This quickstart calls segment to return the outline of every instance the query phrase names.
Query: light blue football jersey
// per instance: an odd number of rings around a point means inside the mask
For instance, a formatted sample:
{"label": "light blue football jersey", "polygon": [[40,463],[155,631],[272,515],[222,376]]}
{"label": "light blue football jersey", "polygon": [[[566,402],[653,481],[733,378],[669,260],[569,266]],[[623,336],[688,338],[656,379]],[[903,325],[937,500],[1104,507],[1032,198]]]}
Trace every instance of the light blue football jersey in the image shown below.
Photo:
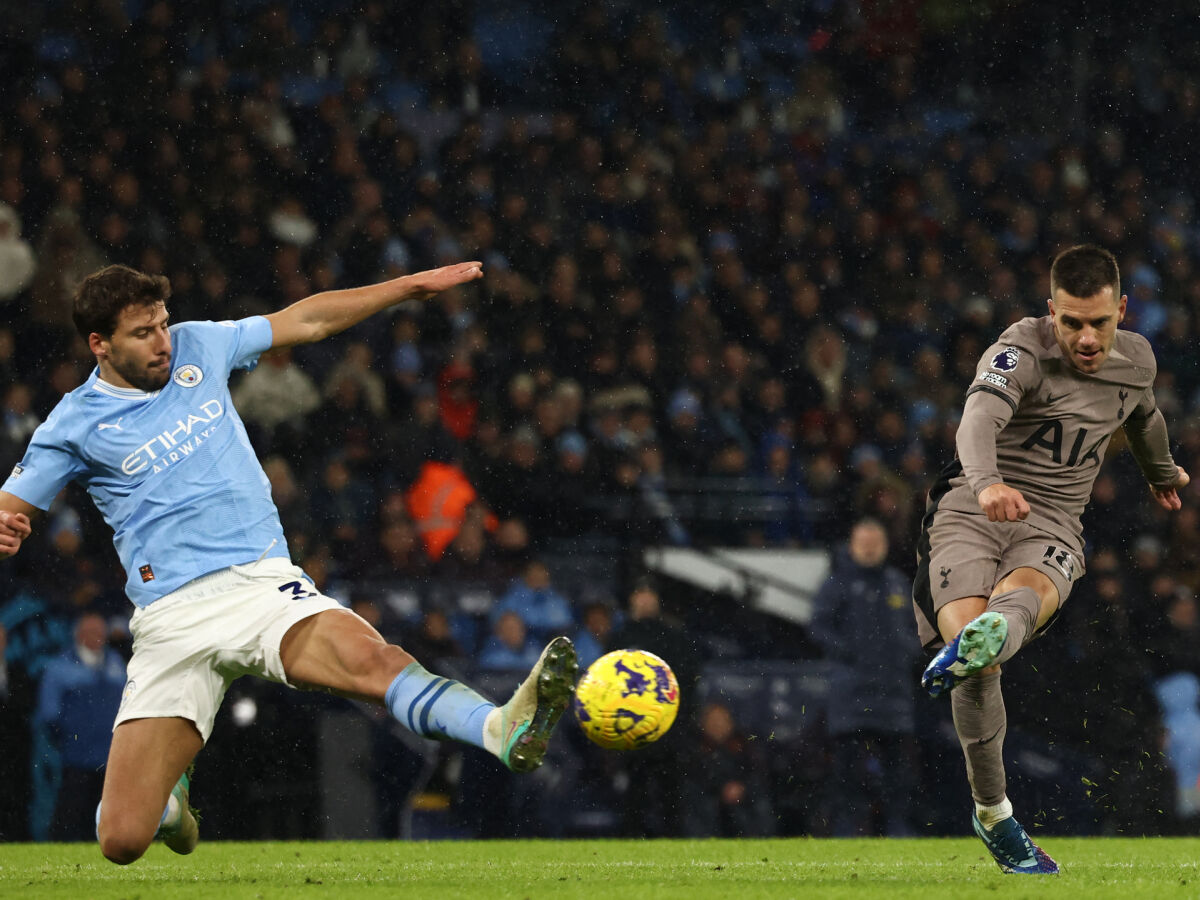
{"label": "light blue football jersey", "polygon": [[119,388],[100,380],[97,368],[81,386],[63,397],[34,433],[25,455],[1,488],[44,510],[71,479],[82,482],[113,531],[116,550],[127,573],[127,594],[137,606],[144,607],[195,578],[232,565],[289,554],[266,476],[231,401],[227,380],[233,369],[254,367],[273,339],[268,320],[257,316],[234,322],[188,322],[172,325],[172,374],[164,388],[154,392]]}

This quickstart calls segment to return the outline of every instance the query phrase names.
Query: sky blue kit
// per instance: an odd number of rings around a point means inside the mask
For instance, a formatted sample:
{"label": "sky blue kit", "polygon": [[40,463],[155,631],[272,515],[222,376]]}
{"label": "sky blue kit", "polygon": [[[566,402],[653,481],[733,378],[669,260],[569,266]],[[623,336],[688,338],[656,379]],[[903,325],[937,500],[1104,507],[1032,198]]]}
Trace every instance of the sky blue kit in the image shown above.
{"label": "sky blue kit", "polygon": [[268,482],[231,400],[227,381],[232,370],[253,367],[272,342],[271,325],[258,315],[234,322],[186,322],[172,326],[172,373],[166,385],[155,393],[117,387],[100,380],[97,368],[81,386],[63,397],[35,433],[24,456],[1,488],[45,511],[63,487],[74,478],[84,485],[113,531],[116,550],[127,573],[127,595],[141,608],[196,578],[226,567],[289,554]]}

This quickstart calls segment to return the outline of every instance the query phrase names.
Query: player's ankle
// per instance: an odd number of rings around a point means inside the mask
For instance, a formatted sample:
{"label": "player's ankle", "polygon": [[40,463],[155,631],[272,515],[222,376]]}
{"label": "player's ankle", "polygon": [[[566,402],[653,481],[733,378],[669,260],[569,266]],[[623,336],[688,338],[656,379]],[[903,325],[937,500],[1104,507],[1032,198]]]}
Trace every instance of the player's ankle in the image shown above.
{"label": "player's ankle", "polygon": [[484,723],[482,739],[483,749],[499,758],[502,752],[502,718],[501,707],[497,706],[488,713]]}
{"label": "player's ankle", "polygon": [[976,816],[986,829],[990,830],[996,825],[1013,815],[1013,807],[1006,795],[998,804],[986,805],[976,802],[975,807]]}

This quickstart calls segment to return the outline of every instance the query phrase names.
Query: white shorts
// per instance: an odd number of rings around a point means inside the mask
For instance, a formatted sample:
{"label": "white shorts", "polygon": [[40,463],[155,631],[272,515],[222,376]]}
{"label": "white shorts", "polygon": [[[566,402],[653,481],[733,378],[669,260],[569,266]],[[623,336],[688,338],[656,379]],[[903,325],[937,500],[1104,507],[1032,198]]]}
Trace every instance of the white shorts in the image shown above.
{"label": "white shorts", "polygon": [[297,622],[326,610],[343,608],[338,602],[319,593],[299,568],[285,558],[270,558],[249,564],[234,566],[202,576],[134,613],[130,624],[134,640],[127,681],[113,729],[127,719],[177,717],[192,720],[206,743],[211,733],[217,711],[230,684],[240,676],[250,674],[288,685],[279,652],[283,636]]}

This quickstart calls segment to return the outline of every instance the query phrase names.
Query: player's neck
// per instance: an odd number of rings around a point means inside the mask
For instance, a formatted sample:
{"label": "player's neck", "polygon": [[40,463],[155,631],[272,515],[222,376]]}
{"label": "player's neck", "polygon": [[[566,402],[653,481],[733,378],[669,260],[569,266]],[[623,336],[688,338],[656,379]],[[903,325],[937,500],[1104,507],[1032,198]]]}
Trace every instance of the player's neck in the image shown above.
{"label": "player's neck", "polygon": [[124,378],[105,360],[97,359],[97,363],[99,371],[98,379],[111,387],[124,391],[129,391],[139,393],[152,393],[130,383]]}

